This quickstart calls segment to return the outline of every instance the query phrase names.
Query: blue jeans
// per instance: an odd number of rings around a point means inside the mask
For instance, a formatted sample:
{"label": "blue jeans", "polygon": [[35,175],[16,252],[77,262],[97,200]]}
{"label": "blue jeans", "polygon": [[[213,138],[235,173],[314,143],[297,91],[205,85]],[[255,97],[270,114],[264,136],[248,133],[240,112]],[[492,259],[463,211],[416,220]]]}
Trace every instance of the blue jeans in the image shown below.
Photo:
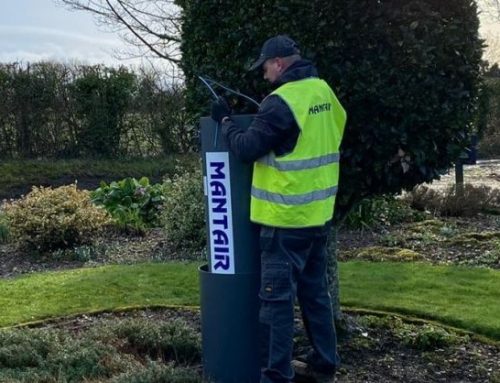
{"label": "blue jeans", "polygon": [[313,350],[310,362],[312,368],[325,373],[334,372],[340,361],[337,352],[336,338],[330,297],[328,290],[326,271],[327,263],[327,227],[295,229],[282,229],[263,226],[260,234],[261,258],[261,283],[260,294],[261,306],[259,315],[261,336],[261,383],[288,383],[293,380],[294,374],[291,364],[293,349],[294,321],[294,305],[296,296],[299,302],[306,331]]}

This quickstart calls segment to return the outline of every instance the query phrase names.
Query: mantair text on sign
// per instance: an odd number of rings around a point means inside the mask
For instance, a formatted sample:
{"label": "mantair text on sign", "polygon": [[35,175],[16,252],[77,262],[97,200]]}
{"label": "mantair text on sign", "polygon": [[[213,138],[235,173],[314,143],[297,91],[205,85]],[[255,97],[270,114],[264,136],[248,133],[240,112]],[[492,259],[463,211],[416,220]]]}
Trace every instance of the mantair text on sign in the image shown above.
{"label": "mantair text on sign", "polygon": [[227,153],[207,153],[207,172],[209,217],[210,243],[212,267],[212,272],[230,274],[234,273],[234,266],[233,245],[231,200],[228,157]]}

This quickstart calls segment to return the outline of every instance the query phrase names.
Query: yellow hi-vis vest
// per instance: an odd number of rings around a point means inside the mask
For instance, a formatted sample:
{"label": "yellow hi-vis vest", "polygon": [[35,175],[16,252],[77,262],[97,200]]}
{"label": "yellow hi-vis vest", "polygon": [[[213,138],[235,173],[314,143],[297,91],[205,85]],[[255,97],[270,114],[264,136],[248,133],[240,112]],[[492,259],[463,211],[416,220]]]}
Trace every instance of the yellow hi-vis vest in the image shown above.
{"label": "yellow hi-vis vest", "polygon": [[321,226],[331,219],[333,215],[339,175],[339,149],[346,121],[346,113],[332,90],[325,81],[317,78],[308,78],[302,80],[286,83],[271,93],[282,98],[291,110],[300,129],[300,133],[295,147],[291,153],[278,157],[272,152],[256,161],[254,166],[251,195],[251,221],[257,223],[269,226],[287,228],[297,228]]}

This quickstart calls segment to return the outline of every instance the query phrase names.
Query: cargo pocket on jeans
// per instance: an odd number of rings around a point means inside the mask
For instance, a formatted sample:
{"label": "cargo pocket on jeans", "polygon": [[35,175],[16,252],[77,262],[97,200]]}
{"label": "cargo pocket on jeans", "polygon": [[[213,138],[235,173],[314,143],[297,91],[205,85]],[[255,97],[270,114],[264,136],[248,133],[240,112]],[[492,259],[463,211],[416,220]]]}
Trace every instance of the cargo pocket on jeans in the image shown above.
{"label": "cargo pocket on jeans", "polygon": [[289,300],[292,295],[291,270],[290,264],[283,262],[275,262],[271,263],[262,263],[262,273],[261,286],[259,294],[260,299],[270,302],[285,301]]}

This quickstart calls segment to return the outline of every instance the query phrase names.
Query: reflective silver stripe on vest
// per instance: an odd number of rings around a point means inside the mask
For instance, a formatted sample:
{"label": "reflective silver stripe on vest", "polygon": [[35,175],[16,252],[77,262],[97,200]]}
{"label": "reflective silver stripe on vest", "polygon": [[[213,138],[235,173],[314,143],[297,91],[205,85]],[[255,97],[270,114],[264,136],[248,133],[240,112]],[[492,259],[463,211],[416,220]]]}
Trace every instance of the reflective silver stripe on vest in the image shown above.
{"label": "reflective silver stripe on vest", "polygon": [[330,154],[319,157],[309,159],[301,160],[281,161],[277,161],[274,154],[274,153],[265,156],[256,161],[258,162],[277,169],[281,171],[292,171],[309,169],[316,168],[326,165],[339,162],[339,153]]}
{"label": "reflective silver stripe on vest", "polygon": [[276,193],[269,192],[252,186],[251,195],[256,198],[259,199],[274,203],[289,205],[300,205],[307,204],[312,202],[324,200],[337,194],[337,186],[304,194],[294,195],[284,195]]}

